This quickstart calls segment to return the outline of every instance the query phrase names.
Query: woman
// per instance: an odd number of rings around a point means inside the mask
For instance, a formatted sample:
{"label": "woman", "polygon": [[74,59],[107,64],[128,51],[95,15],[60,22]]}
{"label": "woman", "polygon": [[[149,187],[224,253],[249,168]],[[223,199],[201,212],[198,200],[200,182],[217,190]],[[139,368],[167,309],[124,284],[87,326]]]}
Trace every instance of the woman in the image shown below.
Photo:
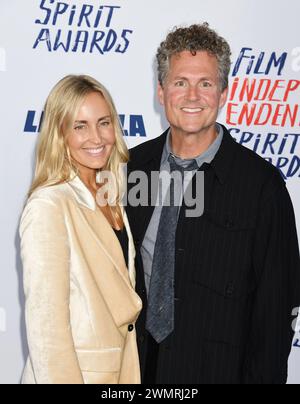
{"label": "woman", "polygon": [[[29,355],[23,376],[23,383],[64,384],[140,383],[140,373],[134,324],[141,309],[141,300],[135,292],[134,245],[127,218],[121,204],[123,178],[119,166],[128,161],[128,151],[123,139],[117,113],[110,95],[100,83],[88,76],[68,76],[59,82],[50,93],[46,104],[43,123],[38,146],[35,176],[21,220],[20,231],[26,301],[26,315]],[[116,180],[114,204],[108,204],[109,183],[99,182],[99,176],[107,170]],[[106,187],[101,198],[96,197]],[[97,200],[103,201],[99,207]]]}

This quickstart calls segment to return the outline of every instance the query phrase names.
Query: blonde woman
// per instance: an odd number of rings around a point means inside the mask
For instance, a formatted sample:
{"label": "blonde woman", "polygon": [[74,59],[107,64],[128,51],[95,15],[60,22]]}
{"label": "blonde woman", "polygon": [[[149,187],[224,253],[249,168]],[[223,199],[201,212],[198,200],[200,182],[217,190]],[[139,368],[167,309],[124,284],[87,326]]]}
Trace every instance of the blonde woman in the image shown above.
{"label": "blonde woman", "polygon": [[[26,384],[65,384],[140,383],[140,372],[136,342],[135,323],[142,306],[141,301],[135,291],[134,246],[126,215],[121,205],[121,192],[123,179],[120,173],[120,165],[128,161],[128,152],[122,136],[117,113],[110,95],[100,83],[88,76],[68,76],[57,84],[51,92],[46,103],[43,124],[38,144],[35,176],[20,224],[21,252],[24,270],[24,287],[26,298],[26,320],[29,354],[22,381]],[[103,187],[103,182],[96,179],[105,171],[110,172],[115,179],[115,204],[103,203],[97,204],[97,196]]]}

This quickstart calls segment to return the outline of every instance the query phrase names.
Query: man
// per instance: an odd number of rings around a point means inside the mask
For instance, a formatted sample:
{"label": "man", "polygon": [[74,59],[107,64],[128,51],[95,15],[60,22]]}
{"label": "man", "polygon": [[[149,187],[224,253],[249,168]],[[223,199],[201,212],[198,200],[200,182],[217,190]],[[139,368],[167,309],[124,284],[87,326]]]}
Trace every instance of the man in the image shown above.
{"label": "man", "polygon": [[[162,43],[157,54],[159,83],[158,88],[159,99],[164,108],[170,127],[163,135],[131,150],[129,173],[143,171],[149,180],[149,189],[154,186],[152,173],[158,171],[179,171],[184,179],[188,171],[204,174],[204,213],[195,217],[187,215],[188,207],[184,197],[179,200],[180,207],[176,210],[174,196],[172,205],[150,203],[130,206],[130,190],[134,189],[129,178],[129,201],[128,212],[137,249],[137,290],[144,302],[144,308],[137,325],[139,349],[143,383],[185,383],[218,384],[285,383],[287,378],[287,363],[293,336],[291,311],[300,304],[300,275],[299,252],[293,208],[283,180],[275,168],[253,152],[236,143],[224,127],[216,123],[218,112],[226,102],[231,53],[228,43],[206,24],[174,29]],[[201,199],[196,174],[183,191],[197,191],[197,200]]]}

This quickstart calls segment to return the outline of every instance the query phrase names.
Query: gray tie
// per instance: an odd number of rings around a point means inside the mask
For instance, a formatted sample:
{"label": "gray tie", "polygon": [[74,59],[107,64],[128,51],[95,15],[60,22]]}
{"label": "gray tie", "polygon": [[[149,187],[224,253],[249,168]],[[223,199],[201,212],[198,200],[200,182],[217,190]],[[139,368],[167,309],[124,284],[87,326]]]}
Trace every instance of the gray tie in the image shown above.
{"label": "gray tie", "polygon": [[[174,282],[175,260],[175,246],[178,215],[180,206],[174,206],[174,181],[171,181],[169,190],[170,200],[170,206],[164,205],[162,209],[154,252],[147,310],[146,328],[151,334],[158,344],[161,342],[174,330]],[[179,171],[183,177],[184,171],[198,170],[198,166],[195,159],[186,167],[179,166],[171,154],[168,159],[170,166],[171,172]]]}

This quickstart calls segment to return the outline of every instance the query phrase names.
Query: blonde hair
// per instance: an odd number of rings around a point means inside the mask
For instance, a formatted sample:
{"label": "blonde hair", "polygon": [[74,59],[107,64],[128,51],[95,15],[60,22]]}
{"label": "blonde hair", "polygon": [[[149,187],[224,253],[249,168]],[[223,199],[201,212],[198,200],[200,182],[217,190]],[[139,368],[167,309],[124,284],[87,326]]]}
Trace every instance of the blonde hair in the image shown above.
{"label": "blonde hair", "polygon": [[129,153],[123,138],[123,133],[115,106],[111,96],[105,87],[92,77],[84,75],[68,75],[57,83],[50,93],[47,99],[44,111],[43,120],[36,151],[36,162],[34,178],[28,194],[29,196],[37,189],[41,187],[56,185],[70,181],[73,173],[77,174],[78,170],[72,161],[66,143],[66,137],[64,133],[64,128],[69,127],[74,121],[77,113],[85,97],[91,93],[96,92],[102,95],[110,110],[112,122],[114,127],[116,141],[112,152],[106,165],[103,169],[111,172],[117,181],[117,185],[116,200],[114,206],[110,206],[111,212],[114,218],[121,227],[124,226],[122,217],[121,208],[122,191],[124,184],[124,179],[120,167],[121,163],[127,163],[129,158]]}

